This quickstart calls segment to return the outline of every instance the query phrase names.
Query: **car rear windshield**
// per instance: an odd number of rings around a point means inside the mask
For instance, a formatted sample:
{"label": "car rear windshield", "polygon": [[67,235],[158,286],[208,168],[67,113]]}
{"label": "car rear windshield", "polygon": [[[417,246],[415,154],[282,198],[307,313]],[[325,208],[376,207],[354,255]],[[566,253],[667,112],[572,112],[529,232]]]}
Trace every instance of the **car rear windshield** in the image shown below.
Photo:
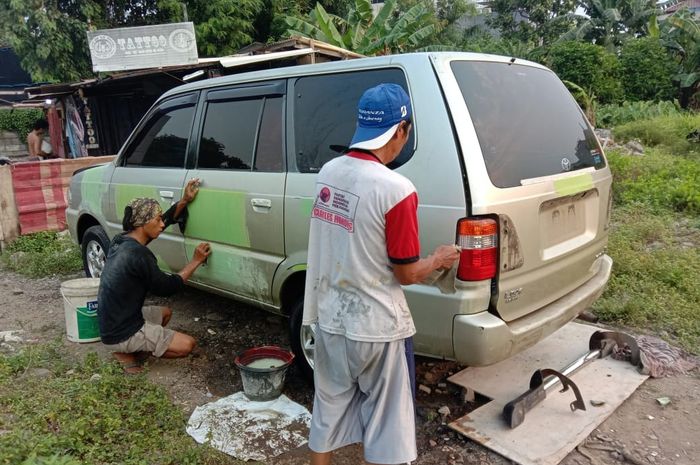
{"label": "car rear windshield", "polygon": [[495,186],[503,188],[519,186],[526,180],[591,167],[598,169],[604,167],[605,163],[594,135],[578,106],[562,82],[551,71],[524,65],[502,63],[454,61],[451,65],[474,125],[489,176]]}

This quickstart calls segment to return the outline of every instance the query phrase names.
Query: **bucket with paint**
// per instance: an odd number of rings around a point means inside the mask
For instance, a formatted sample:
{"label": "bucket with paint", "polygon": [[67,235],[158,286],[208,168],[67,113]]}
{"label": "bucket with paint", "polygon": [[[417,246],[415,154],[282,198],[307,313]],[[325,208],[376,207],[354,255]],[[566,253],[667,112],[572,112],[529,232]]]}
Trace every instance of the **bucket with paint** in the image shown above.
{"label": "bucket with paint", "polygon": [[97,313],[97,298],[100,278],[81,278],[63,282],[60,287],[60,291],[64,301],[65,316],[67,337],[68,341],[83,343],[100,341]]}
{"label": "bucket with paint", "polygon": [[267,401],[275,399],[281,395],[287,370],[294,358],[294,353],[275,346],[263,346],[249,349],[236,356],[234,362],[240,371],[245,395],[252,401]]}

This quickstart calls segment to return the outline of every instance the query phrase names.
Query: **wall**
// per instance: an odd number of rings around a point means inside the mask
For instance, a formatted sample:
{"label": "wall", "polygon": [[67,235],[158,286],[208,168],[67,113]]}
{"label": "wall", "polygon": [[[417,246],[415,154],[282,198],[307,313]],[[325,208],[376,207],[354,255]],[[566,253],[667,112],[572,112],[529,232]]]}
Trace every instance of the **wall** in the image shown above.
{"label": "wall", "polygon": [[7,157],[13,160],[15,160],[28,157],[28,153],[26,145],[22,142],[14,132],[0,130],[0,157]]}

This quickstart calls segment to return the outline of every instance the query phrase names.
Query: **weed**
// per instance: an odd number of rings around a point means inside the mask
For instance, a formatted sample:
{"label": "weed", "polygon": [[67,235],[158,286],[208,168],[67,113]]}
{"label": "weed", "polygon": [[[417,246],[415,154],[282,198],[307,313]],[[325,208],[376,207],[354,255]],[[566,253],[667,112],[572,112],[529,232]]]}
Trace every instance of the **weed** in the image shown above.
{"label": "weed", "polygon": [[82,261],[79,248],[72,242],[69,237],[55,232],[40,232],[32,234],[21,236],[9,245],[0,257],[5,266],[14,271],[33,277],[39,277],[56,274],[63,275],[74,273],[82,269]]}
{"label": "weed", "polygon": [[617,127],[613,131],[615,138],[624,141],[638,139],[646,146],[662,146],[672,153],[686,155],[700,153],[700,144],[692,137],[700,128],[700,114],[685,113],[667,116],[660,116],[655,118],[633,121]]}
{"label": "weed", "polygon": [[[4,431],[0,438],[0,464],[49,465],[73,465],[77,463],[160,464],[232,464],[238,462],[208,447],[196,445],[184,431],[186,422],[181,410],[171,403],[163,389],[148,382],[145,376],[125,376],[117,363],[103,363],[95,353],[89,353],[82,361],[72,362],[60,342],[27,347],[15,355],[0,355],[0,429]],[[44,368],[50,371],[49,377],[31,376],[34,368]]]}
{"label": "weed", "polygon": [[615,127],[637,120],[650,119],[660,116],[666,116],[677,115],[681,113],[680,107],[677,102],[665,101],[654,102],[654,101],[626,101],[621,104],[610,104],[597,106],[596,111],[596,120],[599,127],[604,127],[608,128]]}

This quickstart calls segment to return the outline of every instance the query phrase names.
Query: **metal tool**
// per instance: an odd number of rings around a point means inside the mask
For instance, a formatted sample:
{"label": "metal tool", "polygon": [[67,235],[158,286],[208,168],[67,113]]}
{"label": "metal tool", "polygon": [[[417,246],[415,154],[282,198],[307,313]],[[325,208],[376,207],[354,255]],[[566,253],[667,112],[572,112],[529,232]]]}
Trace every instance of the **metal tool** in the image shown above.
{"label": "metal tool", "polygon": [[560,372],[550,369],[537,370],[533,375],[530,381],[530,389],[526,392],[506,404],[503,410],[503,417],[511,429],[520,425],[524,420],[526,413],[546,398],[546,392],[559,383],[565,387],[559,392],[566,392],[570,386],[576,397],[575,401],[570,404],[571,410],[586,410],[580,391],[576,385],[569,377],[594,360],[606,357],[617,350],[616,354],[628,360],[635,366],[640,366],[641,362],[639,349],[635,339],[624,333],[608,331],[596,331],[589,340],[589,351],[571,363]]}

